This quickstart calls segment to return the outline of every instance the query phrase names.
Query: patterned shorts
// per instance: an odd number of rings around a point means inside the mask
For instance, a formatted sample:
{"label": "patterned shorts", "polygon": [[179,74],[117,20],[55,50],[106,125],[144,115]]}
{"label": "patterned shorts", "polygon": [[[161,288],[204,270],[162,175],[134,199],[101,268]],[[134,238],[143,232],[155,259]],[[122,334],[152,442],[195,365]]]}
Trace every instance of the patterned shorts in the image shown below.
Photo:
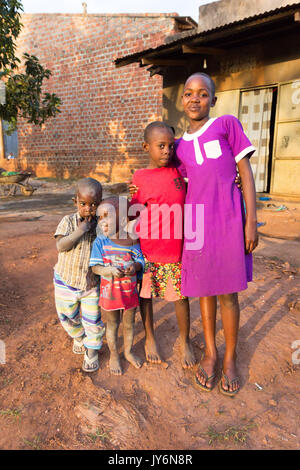
{"label": "patterned shorts", "polygon": [[141,289],[140,293],[140,297],[144,298],[159,297],[163,298],[168,301],[174,301],[182,299],[186,299],[186,297],[181,294],[181,262],[173,263],[162,263],[150,262],[145,259],[145,265]]}

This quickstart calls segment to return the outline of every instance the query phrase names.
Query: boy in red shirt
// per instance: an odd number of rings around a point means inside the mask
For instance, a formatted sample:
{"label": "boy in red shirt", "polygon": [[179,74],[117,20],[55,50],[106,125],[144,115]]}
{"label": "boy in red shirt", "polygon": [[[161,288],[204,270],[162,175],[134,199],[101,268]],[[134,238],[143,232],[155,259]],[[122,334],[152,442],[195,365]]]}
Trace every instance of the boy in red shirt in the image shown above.
{"label": "boy in red shirt", "polygon": [[188,298],[181,295],[181,261],[183,242],[183,226],[184,204],[186,194],[185,183],[172,160],[174,148],[174,134],[171,128],[163,122],[157,121],[146,126],[144,137],[144,150],[149,156],[149,164],[147,168],[138,170],[134,173],[132,185],[138,188],[131,201],[131,214],[134,215],[134,204],[141,204],[146,207],[141,211],[136,230],[139,237],[142,252],[146,262],[140,294],[140,309],[145,331],[145,347],[146,359],[153,363],[160,363],[161,359],[157,349],[154,335],[152,297],[159,297],[169,301],[174,301],[176,314],[180,333],[181,359],[183,368],[190,368],[196,363],[189,337],[190,323],[190,314]]}

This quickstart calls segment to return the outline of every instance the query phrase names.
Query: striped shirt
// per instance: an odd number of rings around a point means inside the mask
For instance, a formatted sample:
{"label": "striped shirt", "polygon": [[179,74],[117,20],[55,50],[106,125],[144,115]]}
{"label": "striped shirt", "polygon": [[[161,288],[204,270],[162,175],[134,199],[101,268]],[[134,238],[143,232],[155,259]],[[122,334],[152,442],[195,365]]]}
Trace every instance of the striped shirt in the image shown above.
{"label": "striped shirt", "polygon": [[[89,267],[89,265],[92,243],[96,237],[96,231],[84,233],[77,243],[70,250],[58,253],[58,260],[54,268],[55,273],[57,273],[66,285],[82,290],[86,290],[89,280],[89,288],[96,286],[99,282]],[[65,236],[69,235],[77,229],[80,218],[79,213],[64,216],[57,228],[54,237],[61,236]]]}

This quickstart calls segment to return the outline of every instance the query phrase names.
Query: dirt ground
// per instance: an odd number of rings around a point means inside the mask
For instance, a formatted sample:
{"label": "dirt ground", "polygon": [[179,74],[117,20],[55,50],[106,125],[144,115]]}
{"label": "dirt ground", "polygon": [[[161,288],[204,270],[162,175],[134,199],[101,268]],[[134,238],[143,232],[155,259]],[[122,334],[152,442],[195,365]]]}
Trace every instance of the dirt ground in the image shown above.
{"label": "dirt ground", "polygon": [[[0,365],[0,449],[163,449],[167,450],[226,449],[300,449],[300,407],[299,384],[300,339],[300,300],[299,279],[300,257],[300,203],[280,200],[258,201],[258,221],[266,223],[258,229],[262,235],[254,257],[254,280],[246,291],[240,293],[241,319],[238,352],[238,365],[241,378],[241,390],[234,399],[222,396],[216,386],[211,393],[201,392],[194,383],[195,369],[183,371],[180,364],[177,326],[173,305],[162,301],[155,301],[155,327],[160,349],[168,367],[143,365],[138,371],[123,360],[124,373],[121,377],[111,376],[107,367],[109,356],[106,342],[100,353],[100,370],[92,374],[81,372],[82,356],[72,354],[72,343],[58,322],[54,304],[52,280],[52,270],[57,258],[53,234],[58,222],[64,214],[73,212],[71,199],[73,184],[42,183],[31,198],[20,196],[0,198],[0,248],[1,270],[0,297],[0,340],[4,341],[6,350],[6,363]],[[197,299],[191,299],[191,336],[196,356],[199,361],[204,340]],[[135,352],[144,358],[144,336],[142,323],[138,313],[136,325]],[[219,371],[224,350],[224,337],[220,316],[218,312],[217,329],[217,342],[220,356]],[[277,211],[282,204],[287,209]]]}

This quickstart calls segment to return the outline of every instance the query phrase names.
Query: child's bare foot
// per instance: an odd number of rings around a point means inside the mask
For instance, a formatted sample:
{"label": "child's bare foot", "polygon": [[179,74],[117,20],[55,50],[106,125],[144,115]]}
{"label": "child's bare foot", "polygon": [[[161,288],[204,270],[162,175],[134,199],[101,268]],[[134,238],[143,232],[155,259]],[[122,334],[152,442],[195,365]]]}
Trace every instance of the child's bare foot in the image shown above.
{"label": "child's bare foot", "polygon": [[229,360],[225,360],[225,358],[224,357],[223,367],[222,382],[221,380],[223,390],[225,391],[238,393],[237,392],[239,391],[240,385],[237,368],[236,369],[236,364],[234,359]]}
{"label": "child's bare foot", "polygon": [[196,361],[190,341],[189,340],[184,342],[184,343],[180,345],[181,353],[181,359],[182,367],[185,369],[193,367],[195,365]]}
{"label": "child's bare foot", "polygon": [[119,355],[113,355],[111,354],[109,362],[110,372],[111,374],[116,375],[122,375],[122,369],[121,367]]}
{"label": "child's bare foot", "polygon": [[158,352],[156,344],[154,339],[151,341],[146,341],[145,346],[145,350],[146,360],[151,363],[155,364],[159,364],[163,361],[162,360]]}
{"label": "child's bare foot", "polygon": [[196,373],[196,377],[199,383],[205,388],[210,390],[213,386],[213,380],[215,377],[216,371],[217,355],[209,355],[205,353],[204,357],[202,357],[198,371]]}
{"label": "child's bare foot", "polygon": [[134,367],[139,368],[142,366],[143,362],[142,360],[131,352],[127,353],[124,353],[124,355],[128,362],[130,362]]}

